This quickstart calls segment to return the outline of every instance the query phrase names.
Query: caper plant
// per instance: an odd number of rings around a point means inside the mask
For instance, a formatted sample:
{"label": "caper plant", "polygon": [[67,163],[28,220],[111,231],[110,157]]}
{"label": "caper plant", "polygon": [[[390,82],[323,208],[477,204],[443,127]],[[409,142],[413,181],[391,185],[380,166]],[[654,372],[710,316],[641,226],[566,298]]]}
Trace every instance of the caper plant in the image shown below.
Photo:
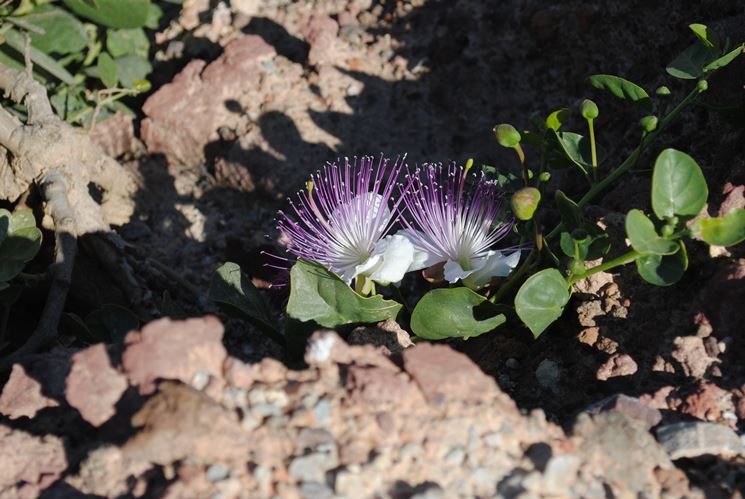
{"label": "caper plant", "polygon": [[[697,80],[691,92],[668,113],[662,113],[656,101],[671,98],[668,87],[658,88],[654,100],[642,87],[618,76],[601,74],[590,77],[591,85],[639,107],[645,113],[639,122],[639,143],[626,159],[606,157],[597,140],[601,132],[594,127],[601,110],[595,102],[585,98],[579,110],[586,127],[586,135],[564,130],[571,111],[560,108],[545,119],[533,119],[532,129],[520,131],[510,124],[499,124],[494,130],[498,144],[515,151],[520,167],[520,176],[501,173],[491,166],[475,168],[472,159],[464,165],[424,164],[412,170],[405,163],[405,158],[351,158],[329,164],[313,176],[287,212],[279,213],[278,229],[288,241],[288,257],[277,256],[278,266],[289,268],[289,296],[285,310],[285,328],[278,327],[272,312],[236,264],[228,263],[219,268],[210,288],[212,299],[248,319],[260,330],[281,341],[293,342],[298,331],[373,323],[396,317],[408,325],[416,337],[430,340],[481,335],[503,325],[512,309],[536,337],[561,315],[575,283],[591,275],[634,262],[642,278],[655,285],[670,285],[680,279],[688,264],[684,238],[693,237],[715,245],[729,246],[745,240],[745,210],[737,209],[719,218],[700,218],[691,223],[707,202],[708,191],[702,171],[692,158],[679,150],[665,149],[656,159],[652,179],[652,215],[633,208],[627,215],[625,225],[630,248],[615,259],[605,259],[612,247],[607,233],[585,215],[584,207],[638,163],[645,150],[707,88],[709,75],[733,61],[744,50],[742,45],[728,51],[709,29],[697,24],[690,27],[699,39],[666,69],[675,78]],[[582,198],[575,201],[558,189],[549,197],[553,171],[568,168],[586,179],[588,187]],[[410,308],[399,287],[406,273],[420,271],[431,288]],[[561,222],[549,230],[542,221],[552,198]],[[512,233],[518,240],[510,246],[503,242]],[[523,145],[537,153],[528,157]],[[514,309],[507,305],[514,295]]]}

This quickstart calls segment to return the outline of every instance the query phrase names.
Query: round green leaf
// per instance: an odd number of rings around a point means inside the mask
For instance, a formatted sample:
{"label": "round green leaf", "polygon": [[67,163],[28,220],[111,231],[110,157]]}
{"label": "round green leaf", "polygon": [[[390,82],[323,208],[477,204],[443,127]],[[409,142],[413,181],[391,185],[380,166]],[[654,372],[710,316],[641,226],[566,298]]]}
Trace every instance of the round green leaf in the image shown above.
{"label": "round green leaf", "polygon": [[584,226],[584,218],[580,207],[572,200],[564,194],[560,189],[555,192],[555,202],[559,210],[562,222],[566,229],[570,231]]}
{"label": "round green leaf", "polygon": [[134,88],[137,83],[143,81],[152,70],[152,66],[148,60],[138,55],[131,54],[118,58],[114,61],[118,78],[122,86],[129,88]]}
{"label": "round green leaf", "polygon": [[641,87],[629,81],[614,75],[600,74],[590,76],[590,82],[593,87],[608,91],[615,96],[622,99],[631,101],[649,112],[653,111],[653,104],[647,92]]}
{"label": "round green leaf", "polygon": [[518,292],[515,298],[515,306],[517,314],[530,330],[536,338],[552,323],[561,316],[570,296],[568,283],[557,269],[544,269],[527,279]]}
{"label": "round green leaf", "polygon": [[355,292],[335,274],[319,264],[302,260],[298,260],[293,266],[290,273],[291,288],[286,311],[289,317],[304,322],[313,321],[322,327],[331,328],[347,324],[366,323],[374,323],[396,317],[402,306],[401,304],[391,300],[385,300],[379,295],[364,298]]}
{"label": "round green leaf", "polygon": [[49,5],[42,5],[37,7],[28,15],[23,17],[23,21],[27,22],[43,30],[45,34],[31,33],[32,45],[47,54],[54,53],[64,55],[79,52],[87,46],[87,36],[82,24],[78,19],[65,10]]}
{"label": "round green leaf", "polygon": [[674,149],[670,148],[662,151],[655,162],[652,180],[652,208],[657,217],[661,219],[674,216],[693,217],[697,215],[706,203],[708,196],[708,188],[703,174],[697,163],[689,155]]}
{"label": "round green leaf", "polygon": [[106,47],[111,56],[115,58],[126,55],[133,54],[146,57],[148,54],[150,44],[144,30],[140,28],[132,29],[111,29],[107,30],[106,39]]}
{"label": "round green leaf", "polygon": [[494,315],[495,307],[482,296],[467,288],[463,287],[447,289],[434,289],[424,295],[417,304],[412,314],[411,321],[412,331],[421,338],[432,340],[437,340],[454,337],[472,337],[491,331],[505,322],[507,318],[502,314]]}
{"label": "round green leaf", "polygon": [[687,253],[683,242],[678,242],[680,250],[671,255],[645,255],[637,258],[635,262],[640,276],[646,281],[654,285],[661,286],[668,286],[680,280],[688,265]]}
{"label": "round green leaf", "polygon": [[701,219],[695,222],[691,228],[695,237],[702,240],[711,245],[724,246],[732,246],[745,240],[745,209],[740,208],[736,208],[721,217]]}
{"label": "round green leaf", "polygon": [[109,54],[103,51],[98,57],[97,68],[98,76],[107,88],[112,88],[116,86],[118,81],[117,66]]}
{"label": "round green leaf", "polygon": [[36,221],[32,211],[28,209],[21,209],[13,212],[10,218],[9,232],[14,232],[20,229],[27,228],[36,227]]}
{"label": "round green leaf", "polygon": [[697,42],[678,55],[666,68],[666,71],[672,76],[679,79],[696,79],[703,75],[705,67],[717,59],[717,54],[716,50],[706,47],[703,43]]}
{"label": "round green leaf", "polygon": [[660,237],[656,231],[653,223],[641,210],[635,209],[631,209],[626,217],[625,226],[627,235],[633,248],[638,252],[642,254],[670,255],[678,251],[678,246],[675,241],[667,240]]}
{"label": "round green leaf", "polygon": [[64,0],[64,4],[75,13],[90,20],[108,27],[115,28],[138,28],[146,25],[151,4],[151,0],[97,0],[93,1],[83,0]]}

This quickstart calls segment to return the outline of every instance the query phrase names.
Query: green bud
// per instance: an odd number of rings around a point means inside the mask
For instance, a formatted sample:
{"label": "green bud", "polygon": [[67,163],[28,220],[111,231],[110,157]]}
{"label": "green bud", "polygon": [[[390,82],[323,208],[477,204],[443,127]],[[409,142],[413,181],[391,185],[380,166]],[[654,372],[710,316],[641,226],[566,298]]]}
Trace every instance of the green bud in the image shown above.
{"label": "green bud", "polygon": [[658,118],[653,115],[649,115],[644,117],[640,120],[640,124],[644,130],[648,133],[652,132],[657,128],[658,122]]}
{"label": "green bud", "polygon": [[511,199],[511,203],[512,209],[516,217],[520,220],[526,221],[532,219],[535,212],[538,207],[541,197],[540,191],[533,187],[525,187],[516,192]]}
{"label": "green bud", "polygon": [[697,87],[699,92],[703,92],[707,90],[708,88],[708,82],[705,80],[699,80],[697,84]]}
{"label": "green bud", "polygon": [[584,263],[580,260],[572,258],[568,263],[567,268],[571,274],[571,275],[576,276],[580,276],[586,274],[586,269]]}
{"label": "green bud", "polygon": [[542,172],[539,176],[539,181],[543,182],[547,182],[551,179],[551,175],[550,172]]}
{"label": "green bud", "polygon": [[507,148],[514,148],[521,142],[521,135],[511,124],[500,124],[494,128],[494,132],[500,145]]}
{"label": "green bud", "polygon": [[474,162],[473,158],[469,158],[466,162],[464,172],[468,172],[471,168],[473,166]]}
{"label": "green bud", "polygon": [[593,120],[599,116],[599,110],[596,104],[592,100],[586,99],[581,103],[581,113],[583,117],[587,120]]}
{"label": "green bud", "polygon": [[663,237],[669,237],[673,235],[675,228],[673,225],[667,224],[662,227],[661,232]]}
{"label": "green bud", "polygon": [[534,174],[532,170],[533,169],[527,169],[528,179],[530,180],[534,178]]}
{"label": "green bud", "polygon": [[656,91],[656,95],[660,97],[667,97],[671,95],[671,93],[670,89],[666,86],[660,86]]}
{"label": "green bud", "polygon": [[147,80],[137,80],[133,82],[132,89],[136,90],[136,91],[141,93],[148,92],[151,88],[151,83]]}

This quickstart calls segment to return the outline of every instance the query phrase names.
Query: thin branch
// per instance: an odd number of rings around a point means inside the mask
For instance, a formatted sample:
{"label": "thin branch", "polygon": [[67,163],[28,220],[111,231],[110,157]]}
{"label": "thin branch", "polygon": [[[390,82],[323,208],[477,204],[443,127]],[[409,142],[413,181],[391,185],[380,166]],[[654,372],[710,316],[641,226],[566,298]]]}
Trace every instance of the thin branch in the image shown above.
{"label": "thin branch", "polygon": [[28,77],[33,78],[33,63],[31,59],[30,48],[31,50],[31,37],[28,32],[24,32],[24,58],[26,73]]}
{"label": "thin branch", "polygon": [[76,226],[73,211],[69,203],[67,192],[67,185],[63,176],[58,171],[53,171],[45,176],[41,184],[41,190],[54,222],[55,240],[55,262],[51,265],[52,280],[46,302],[40,319],[33,333],[24,345],[0,362],[0,371],[4,371],[10,368],[17,360],[42,348],[56,338],[58,326],[66,301],[71,282],[73,269],[77,250],[77,239]]}

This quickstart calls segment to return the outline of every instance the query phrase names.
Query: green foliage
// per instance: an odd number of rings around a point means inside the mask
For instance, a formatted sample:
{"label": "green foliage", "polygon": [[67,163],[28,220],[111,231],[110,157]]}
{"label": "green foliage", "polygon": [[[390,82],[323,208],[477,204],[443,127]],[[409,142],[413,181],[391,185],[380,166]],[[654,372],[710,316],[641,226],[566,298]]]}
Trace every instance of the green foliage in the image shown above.
{"label": "green foliage", "polygon": [[675,243],[680,247],[675,253],[670,255],[650,254],[641,256],[635,260],[636,264],[637,270],[642,278],[646,281],[654,285],[661,286],[669,286],[680,280],[688,266],[688,259],[684,244],[682,241]]}
{"label": "green foliage", "polygon": [[536,273],[529,278],[522,286],[515,297],[515,309],[517,314],[530,330],[536,338],[552,323],[561,316],[564,307],[568,302],[569,298],[568,283],[558,270],[549,268]]}
{"label": "green foliage", "polygon": [[657,234],[653,223],[641,210],[635,209],[631,209],[627,215],[625,225],[627,235],[632,247],[639,253],[643,255],[670,255],[678,251],[678,244],[674,241],[664,239]]}
{"label": "green foliage", "polygon": [[693,158],[683,152],[673,149],[665,149],[658,157],[655,163],[652,181],[652,207],[655,214],[661,219],[674,216],[685,217],[694,217],[699,213],[706,203],[708,195],[708,188],[702,171]]}
{"label": "green foliage", "polygon": [[24,67],[25,38],[23,31],[30,33],[29,56],[34,65],[34,76],[46,85],[53,107],[64,119],[73,124],[89,124],[97,104],[100,106],[99,119],[105,118],[116,110],[129,110],[118,100],[142,92],[142,83],[152,71],[150,56],[151,47],[145,28],[156,28],[162,11],[150,0],[68,0],[52,5],[46,0],[27,0],[15,9],[0,13],[0,36],[6,43],[0,50],[0,63],[17,68]]}
{"label": "green foliage", "polygon": [[743,52],[743,44],[728,52],[722,48],[717,35],[705,25],[696,23],[689,26],[697,38],[697,42],[690,46],[673,60],[666,69],[671,76],[681,79],[695,79],[704,77],[711,72],[726,66]]}
{"label": "green foliage", "polygon": [[218,268],[213,276],[209,290],[209,298],[233,315],[243,318],[267,335],[280,340],[281,336],[275,325],[275,321],[272,317],[271,311],[263,297],[248,278],[242,273],[240,267],[236,263],[228,262]]}
{"label": "green foliage", "polygon": [[29,210],[22,210],[11,214],[8,210],[0,209],[0,290],[8,287],[8,283],[22,272],[27,263],[35,257],[41,245],[42,237],[41,231],[36,227],[33,215]]}
{"label": "green foliage", "polygon": [[411,322],[412,331],[420,338],[431,340],[437,340],[455,337],[473,337],[493,330],[504,323],[506,319],[505,315],[496,313],[496,307],[481,295],[465,287],[446,289],[435,289],[426,293],[420,300],[412,313]]}
{"label": "green foliage", "polygon": [[691,229],[693,236],[711,245],[724,246],[732,246],[741,242],[745,241],[745,209],[740,208],[736,208],[721,217],[707,218],[700,219],[693,223]]}
{"label": "green foliage", "polygon": [[335,274],[319,264],[298,260],[293,266],[290,273],[291,289],[286,312],[290,318],[303,322],[311,321],[323,327],[334,328],[343,325],[373,323],[396,317],[403,305],[394,301],[384,299],[379,295],[364,297],[355,292]]}
{"label": "green foliage", "polygon": [[641,87],[627,80],[617,76],[604,74],[598,74],[590,77],[590,83],[596,88],[608,91],[618,98],[631,101],[646,111],[650,112],[655,108],[647,92]]}

